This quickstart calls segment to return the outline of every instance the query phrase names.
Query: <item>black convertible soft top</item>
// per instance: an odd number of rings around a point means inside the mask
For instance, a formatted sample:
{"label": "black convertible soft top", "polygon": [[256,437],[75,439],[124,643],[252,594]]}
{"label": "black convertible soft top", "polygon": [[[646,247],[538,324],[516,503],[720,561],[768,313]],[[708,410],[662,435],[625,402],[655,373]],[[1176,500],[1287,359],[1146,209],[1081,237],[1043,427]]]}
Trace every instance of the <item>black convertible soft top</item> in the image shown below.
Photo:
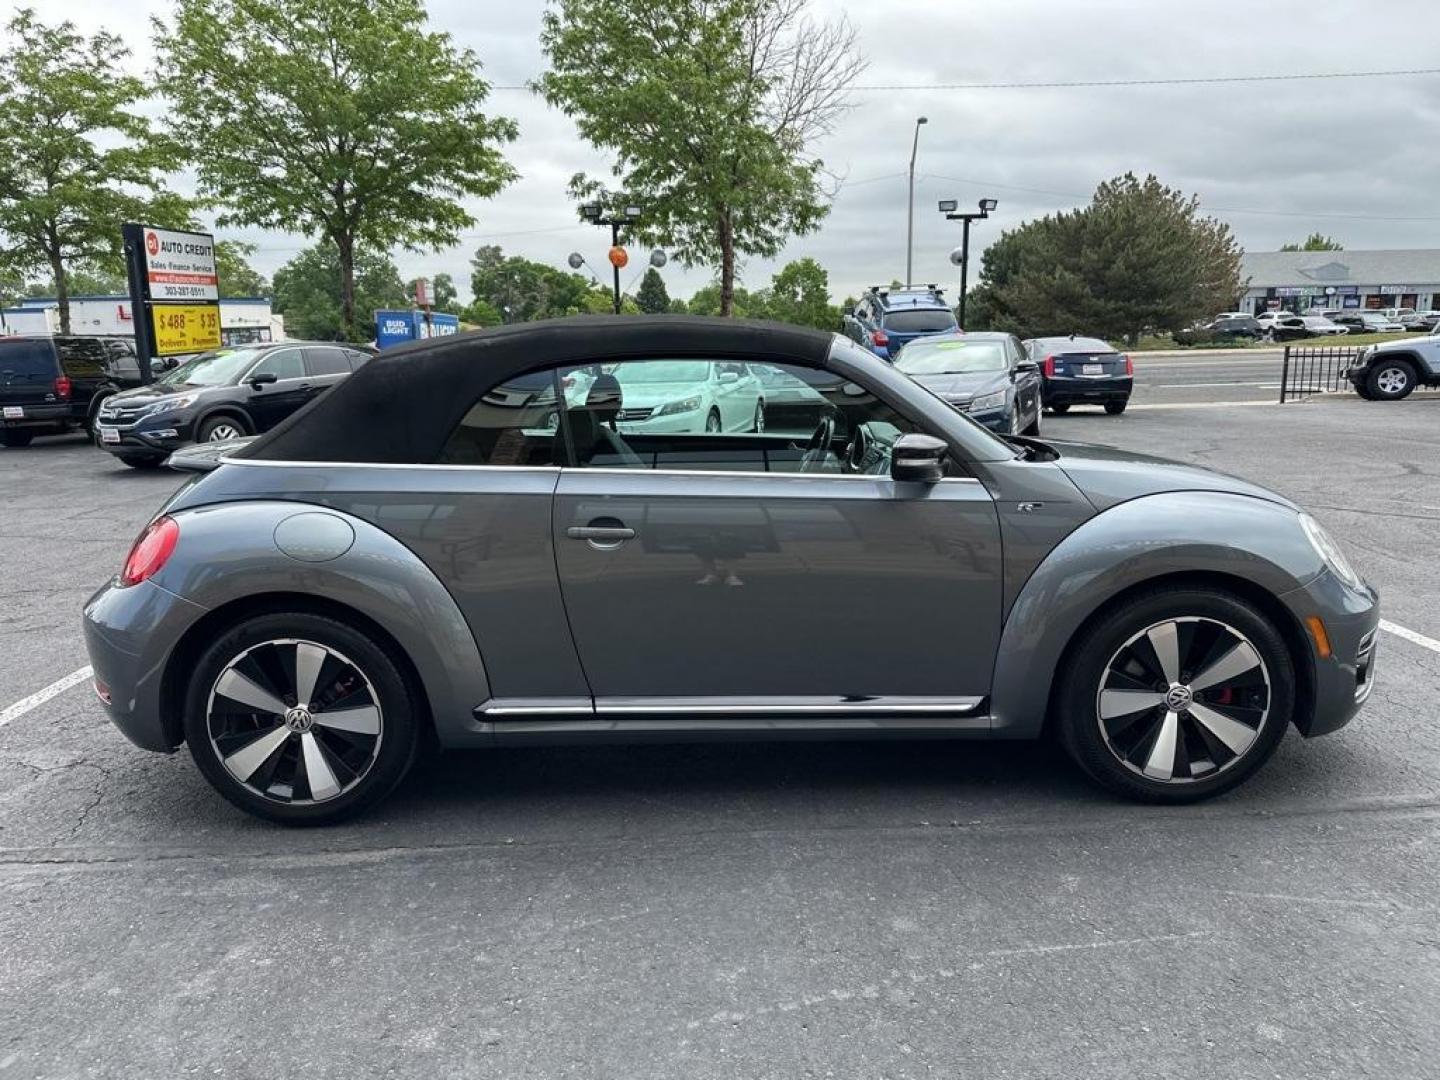
{"label": "black convertible soft top", "polygon": [[384,352],[338,386],[231,456],[275,460],[395,463],[424,463],[436,460],[450,435],[481,395],[511,378],[539,368],[568,363],[608,362],[631,358],[736,358],[822,366],[833,344],[834,334],[787,325],[730,319],[663,315],[659,316],[581,316],[515,325],[423,341]]}

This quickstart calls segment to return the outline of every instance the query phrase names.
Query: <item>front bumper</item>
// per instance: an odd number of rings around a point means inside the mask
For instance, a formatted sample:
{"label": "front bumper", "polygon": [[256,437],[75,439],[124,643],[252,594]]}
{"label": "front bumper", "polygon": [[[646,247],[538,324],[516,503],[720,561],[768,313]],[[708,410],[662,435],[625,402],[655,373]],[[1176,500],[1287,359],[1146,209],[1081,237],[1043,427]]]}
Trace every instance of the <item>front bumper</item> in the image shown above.
{"label": "front bumper", "polygon": [[[1376,652],[1380,612],[1377,592],[1368,585],[1357,591],[1327,570],[1308,584],[1281,597],[1304,631],[1311,664],[1313,699],[1308,715],[1298,708],[1294,723],[1304,736],[1311,737],[1333,732],[1351,721],[1374,687]],[[1308,627],[1310,618],[1319,617],[1330,647],[1330,656],[1322,656]]]}
{"label": "front bumper", "polygon": [[1044,405],[1100,403],[1129,400],[1133,387],[1133,376],[1097,376],[1063,377],[1046,379],[1043,385],[1042,396]]}
{"label": "front bumper", "polygon": [[84,636],[96,683],[107,688],[109,699],[105,704],[111,720],[131,742],[143,749],[170,753],[183,741],[178,716],[166,718],[161,710],[161,688],[166,664],[177,641],[207,610],[148,581],[122,588],[113,578],[87,601],[83,614]]}
{"label": "front bumper", "polygon": [[137,421],[118,422],[102,412],[97,418],[95,429],[96,444],[119,457],[163,457],[193,441],[193,419],[171,416],[145,417]]}

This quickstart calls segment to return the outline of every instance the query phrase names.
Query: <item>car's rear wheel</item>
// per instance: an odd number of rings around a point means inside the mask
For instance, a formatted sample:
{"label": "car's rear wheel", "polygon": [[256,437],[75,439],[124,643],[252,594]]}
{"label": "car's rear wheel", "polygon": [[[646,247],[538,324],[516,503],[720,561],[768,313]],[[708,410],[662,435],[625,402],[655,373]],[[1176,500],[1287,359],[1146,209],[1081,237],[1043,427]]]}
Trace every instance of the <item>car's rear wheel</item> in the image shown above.
{"label": "car's rear wheel", "polygon": [[17,448],[28,446],[34,438],[33,432],[21,429],[6,429],[0,432],[0,443],[6,447]]}
{"label": "car's rear wheel", "polygon": [[1374,400],[1399,400],[1409,395],[1415,388],[1416,378],[1414,366],[1406,359],[1381,360],[1373,365],[1367,377],[1366,386]]}
{"label": "car's rear wheel", "polygon": [[1067,403],[1065,404],[1053,404],[1049,406],[1052,413],[1058,415],[1062,415],[1068,412],[1071,406]]}
{"label": "car's rear wheel", "polygon": [[227,800],[255,815],[288,824],[317,824],[339,820],[365,809],[389,793],[404,776],[416,756],[421,709],[387,649],[362,632],[329,618],[305,612],[265,614],[243,621],[225,633],[202,655],[189,684],[184,721],[186,740],[199,769]]}
{"label": "car's rear wheel", "polygon": [[1107,414],[1114,415],[1122,414],[1126,409],[1128,404],[1128,400],[1123,400],[1106,402],[1104,407]]}
{"label": "car's rear wheel", "polygon": [[223,415],[209,418],[200,425],[196,437],[198,442],[219,441],[242,437],[247,433],[243,423],[227,415]]}
{"label": "car's rear wheel", "polygon": [[1281,740],[1294,708],[1294,674],[1288,651],[1278,631],[1258,609],[1233,594],[1185,588],[1158,588],[1129,599],[1088,627],[1062,673],[1058,696],[1060,737],[1072,757],[1096,781],[1116,792],[1143,801],[1174,803],[1195,801],[1234,788],[1261,767]]}
{"label": "car's rear wheel", "polygon": [[761,400],[757,402],[751,430],[754,433],[763,433],[765,429],[764,402]]}

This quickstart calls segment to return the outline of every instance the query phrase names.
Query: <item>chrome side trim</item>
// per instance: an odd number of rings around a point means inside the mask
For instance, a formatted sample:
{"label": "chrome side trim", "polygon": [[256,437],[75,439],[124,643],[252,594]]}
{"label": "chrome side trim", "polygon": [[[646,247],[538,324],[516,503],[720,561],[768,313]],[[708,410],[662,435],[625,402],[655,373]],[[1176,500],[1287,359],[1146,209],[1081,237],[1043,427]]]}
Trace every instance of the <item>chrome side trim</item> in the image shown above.
{"label": "chrome side trim", "polygon": [[796,717],[745,718],[731,717],[602,718],[545,720],[529,719],[498,720],[490,725],[495,738],[527,738],[549,741],[580,735],[649,737],[725,735],[791,735],[799,737],[857,733],[868,737],[900,737],[938,733],[963,733],[978,737],[988,736],[992,719],[984,713],[963,716],[894,718],[888,720],[877,717],[831,717],[823,719],[803,719]]}
{"label": "chrome side trim", "polygon": [[754,700],[730,701],[715,698],[650,700],[596,698],[595,711],[597,715],[774,715],[833,715],[844,716],[947,713],[971,713],[983,703],[983,697],[936,698],[916,699],[881,697],[858,702],[841,700],[767,701]]}
{"label": "chrome side trim", "polygon": [[518,699],[492,699],[473,710],[476,717],[571,715],[593,715],[593,707],[588,699],[578,698],[539,699],[522,698]]}
{"label": "chrome side trim", "polygon": [[[567,473],[634,476],[672,476],[762,479],[873,481],[892,481],[888,475],[825,473],[801,473],[731,470],[636,469],[545,466],[486,465],[467,465],[431,463],[325,462],[238,458],[224,456],[217,463],[257,467],[386,469],[420,471],[483,471],[555,474],[563,471]],[[946,477],[937,482],[979,484],[979,479],[971,477]]]}

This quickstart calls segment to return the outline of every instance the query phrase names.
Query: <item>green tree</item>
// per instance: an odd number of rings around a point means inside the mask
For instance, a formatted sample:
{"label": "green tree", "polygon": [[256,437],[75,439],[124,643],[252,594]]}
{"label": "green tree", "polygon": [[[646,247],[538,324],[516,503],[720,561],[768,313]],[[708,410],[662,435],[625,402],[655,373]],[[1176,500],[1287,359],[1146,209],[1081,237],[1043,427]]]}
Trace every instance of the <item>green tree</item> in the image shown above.
{"label": "green tree", "polygon": [[[730,316],[744,318],[765,318],[769,316],[768,297],[763,291],[753,292],[737,286],[732,289]],[[722,312],[722,287],[717,281],[696,291],[687,304],[688,313],[697,315],[720,316]]]}
{"label": "green tree", "polygon": [[229,297],[257,297],[268,296],[271,290],[270,283],[249,264],[248,259],[256,251],[256,246],[250,243],[232,240],[217,240],[215,246],[216,259],[221,295]]}
{"label": "green tree", "polygon": [[471,324],[482,327],[501,326],[504,322],[503,314],[485,299],[475,299],[458,313],[462,321]]}
{"label": "green tree", "polygon": [[812,258],[808,257],[789,263],[773,276],[769,291],[768,316],[775,320],[832,331],[838,328],[840,320],[839,310],[829,302],[828,272]]}
{"label": "green tree", "polygon": [[189,219],[189,204],[164,189],[158,175],[170,156],[137,109],[151,96],[148,87],[121,67],[129,52],[118,37],[103,31],[86,38],[68,21],[53,26],[42,23],[29,8],[17,11],[7,26],[10,43],[0,54],[0,264],[12,278],[46,273],[54,286],[61,332],[70,331],[71,267],[113,275],[122,269],[120,224],[130,219],[159,225],[184,225]]}
{"label": "green tree", "polygon": [[[128,280],[123,274],[112,272],[103,268],[72,264],[66,273],[68,296],[117,296],[128,295]],[[52,279],[27,284],[23,291],[24,296],[31,298],[43,297],[48,298],[55,297],[58,291],[57,283]]]}
{"label": "green tree", "polygon": [[1311,234],[1302,243],[1288,243],[1280,247],[1280,251],[1291,252],[1338,251],[1343,250],[1343,244],[1331,237],[1316,232]]}
{"label": "green tree", "polygon": [[[486,245],[477,249],[472,259],[471,292],[477,301],[483,300],[499,312],[506,323],[521,322],[579,313],[591,310],[586,295],[593,290],[590,281],[581,275],[561,271],[548,265],[517,256],[505,256],[500,246]],[[605,290],[605,310],[610,310],[610,292]]]}
{"label": "green tree", "polygon": [[374,338],[374,314],[375,310],[405,308],[409,303],[398,269],[388,255],[357,251],[353,262],[354,284],[352,317],[347,319],[342,307],[340,286],[342,271],[337,251],[332,244],[320,244],[304,251],[275,272],[273,287],[274,309],[285,316],[287,334],[304,339],[365,341]]}
{"label": "green tree", "polygon": [[[645,213],[632,230],[638,240],[666,248],[686,265],[719,264],[719,314],[734,313],[737,254],[774,256],[789,236],[813,231],[828,211],[819,161],[810,150],[845,108],[844,91],[863,68],[849,23],[821,24],[806,16],[807,0],[559,0],[544,16],[541,41],[552,67],[535,85],[548,101],[574,119],[584,139],[615,154],[614,176]],[[619,200],[621,196],[603,194],[601,182],[581,174],[572,179],[572,194],[581,199]]]}
{"label": "green tree", "polygon": [[1165,187],[1153,175],[1142,181],[1130,174],[1102,183],[1089,207],[1042,218],[1005,233],[986,250],[980,282],[972,294],[969,329],[985,325],[1030,336],[1079,332],[1135,343],[1142,331],[1177,330],[1231,304],[1240,291],[1240,251],[1226,224],[1199,215],[1197,199]]}
{"label": "green tree", "polygon": [[357,251],[451,247],[475,220],[460,199],[492,196],[515,176],[498,148],[517,133],[512,120],[488,117],[481,109],[489,90],[472,51],[456,48],[447,34],[426,31],[422,0],[178,0],[173,22],[154,21],[161,87],[173,103],[201,191],[223,208],[218,222],[317,234],[336,249],[340,273],[338,298],[347,335],[354,334],[357,305]]}
{"label": "green tree", "polygon": [[657,268],[651,266],[646,271],[636,295],[637,306],[643,312],[649,314],[667,313],[670,309],[670,298],[663,279]]}

